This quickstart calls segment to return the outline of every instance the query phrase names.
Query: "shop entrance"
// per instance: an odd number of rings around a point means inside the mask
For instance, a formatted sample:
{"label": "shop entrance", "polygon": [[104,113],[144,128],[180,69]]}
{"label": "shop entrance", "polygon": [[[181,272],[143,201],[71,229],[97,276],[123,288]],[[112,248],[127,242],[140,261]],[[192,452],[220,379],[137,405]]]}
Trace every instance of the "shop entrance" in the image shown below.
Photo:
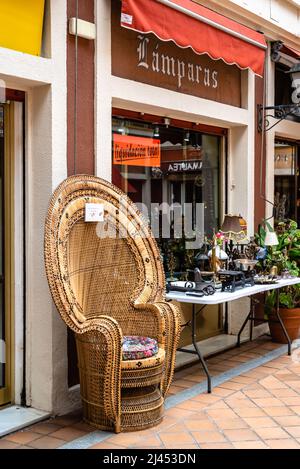
{"label": "shop entrance", "polygon": [[[224,152],[226,137],[226,130],[153,116],[131,116],[129,111],[115,110],[112,123],[113,136],[112,182],[122,189],[137,204],[151,224],[152,230],[160,249],[167,279],[185,280],[193,278],[193,271],[197,264],[200,255],[206,248],[214,233],[219,227],[224,214],[222,206],[225,196]],[[197,327],[197,341],[223,333],[223,309],[217,306],[207,308],[199,315]],[[182,305],[183,323],[189,321],[191,313],[190,305]],[[190,339],[189,331],[183,330],[181,337],[181,345],[186,345]]]}
{"label": "shop entrance", "polygon": [[11,336],[12,294],[12,276],[13,272],[12,265],[12,249],[13,229],[12,224],[13,216],[12,193],[13,181],[12,146],[10,140],[10,132],[11,110],[9,104],[0,105],[0,405],[5,405],[11,401],[11,355],[12,351]]}
{"label": "shop entrance", "polygon": [[276,223],[292,219],[300,223],[300,190],[299,167],[299,145],[293,141],[278,140],[275,142],[274,161],[274,174],[275,178],[274,183],[274,200],[275,210],[274,217]]}

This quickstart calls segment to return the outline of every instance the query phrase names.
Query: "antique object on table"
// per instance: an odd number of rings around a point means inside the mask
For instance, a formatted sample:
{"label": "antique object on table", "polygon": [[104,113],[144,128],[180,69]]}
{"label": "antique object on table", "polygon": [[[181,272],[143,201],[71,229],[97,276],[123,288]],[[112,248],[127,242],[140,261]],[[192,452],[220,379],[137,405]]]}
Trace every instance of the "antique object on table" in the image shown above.
{"label": "antique object on table", "polygon": [[246,276],[246,272],[238,271],[223,271],[219,271],[218,275],[222,285],[222,291],[234,292],[238,288],[243,288],[247,286],[254,286],[254,276],[253,271]]}
{"label": "antique object on table", "polygon": [[200,269],[199,268],[195,268],[194,271],[194,280],[196,287],[197,287],[203,283],[203,281]]}
{"label": "antique object on table", "polygon": [[278,273],[278,267],[274,265],[270,268],[270,275],[274,277],[277,277]]}
{"label": "antique object on table", "polygon": [[225,215],[223,223],[220,229],[220,232],[224,234],[225,238],[232,241],[236,243],[245,239],[246,237],[245,232],[242,228],[240,222],[240,220],[241,216],[226,214],[228,215]]}
{"label": "antique object on table", "polygon": [[290,274],[289,270],[287,269],[285,269],[281,271],[281,278],[283,279],[287,279],[293,277]]}
{"label": "antique object on table", "polygon": [[244,250],[245,256],[249,259],[257,259],[257,254],[260,248],[259,247],[256,243],[254,237],[250,237],[250,242],[246,245]]}
{"label": "antique object on table", "polygon": [[[177,346],[180,332],[180,319],[177,307],[165,301],[165,278],[159,250],[146,221],[141,216],[139,211],[126,194],[108,182],[94,176],[80,175],[71,177],[62,182],[53,194],[48,211],[45,228],[45,261],[47,277],[54,302],[63,320],[75,332],[84,420],[100,429],[117,432],[139,430],[154,426],[162,420],[164,400],[172,380]],[[103,206],[103,221],[85,222],[85,205],[89,202]]]}
{"label": "antique object on table", "polygon": [[255,270],[255,267],[258,261],[258,260],[249,259],[245,258],[241,258],[243,259],[235,259],[234,262],[236,269],[246,272]]}
{"label": "antique object on table", "polygon": [[197,253],[194,258],[195,265],[200,268],[201,271],[205,271],[208,268],[209,264],[209,258],[207,252],[205,251],[203,252],[201,251]]}
{"label": "antique object on table", "polygon": [[266,234],[264,242],[265,246],[274,246],[278,245],[278,239],[277,235],[275,231],[269,231],[269,229],[266,233]]}
{"label": "antique object on table", "polygon": [[246,235],[244,230],[240,223],[241,216],[226,214],[219,232],[223,233],[226,242],[226,251],[228,255],[229,259],[228,263],[228,267],[234,269],[233,259],[240,257],[240,253],[239,253],[237,248],[234,248],[234,244],[247,240]]}
{"label": "antique object on table", "polygon": [[173,291],[174,292],[180,292],[185,293],[188,295],[202,296],[206,296],[214,294],[216,290],[212,282],[206,282],[202,281],[197,283],[189,281],[177,281],[173,282],[167,282],[166,288],[168,293]]}
{"label": "antique object on table", "polygon": [[215,277],[217,272],[220,268],[219,263],[218,264],[218,259],[216,255],[216,247],[217,247],[215,243],[214,244],[211,251],[210,262],[211,269],[214,273],[214,275]]}
{"label": "antique object on table", "polygon": [[273,284],[278,283],[277,277],[272,275],[268,275],[260,274],[254,276],[254,280],[255,284]]}
{"label": "antique object on table", "polygon": [[227,259],[228,261],[228,256],[226,252],[222,250],[220,246],[216,246],[208,252],[208,256],[211,260],[211,268],[216,274],[219,270],[224,269]]}
{"label": "antique object on table", "polygon": [[265,234],[264,243],[266,252],[266,256],[263,258],[262,263],[262,269],[265,274],[270,268],[270,262],[268,259],[268,254],[270,255],[271,253],[271,257],[273,257],[272,252],[273,254],[273,247],[278,245],[279,241],[277,235],[275,231],[271,231],[268,229]]}

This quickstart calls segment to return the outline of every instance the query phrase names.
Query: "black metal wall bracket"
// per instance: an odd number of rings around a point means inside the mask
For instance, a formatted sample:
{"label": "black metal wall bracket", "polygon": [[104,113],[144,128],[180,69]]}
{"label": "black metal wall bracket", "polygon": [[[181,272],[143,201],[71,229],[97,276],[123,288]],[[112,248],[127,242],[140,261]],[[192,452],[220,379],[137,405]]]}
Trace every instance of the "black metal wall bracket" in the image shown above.
{"label": "black metal wall bracket", "polygon": [[[296,103],[298,104],[293,104],[272,106],[268,106],[258,105],[257,108],[258,117],[257,115],[258,131],[262,132],[263,130],[268,131],[275,127],[279,123],[287,117],[291,115],[295,115],[298,110],[299,113],[300,107],[300,103]],[[276,120],[275,123],[270,122],[271,118]],[[270,113],[270,111],[274,111],[274,113]]]}

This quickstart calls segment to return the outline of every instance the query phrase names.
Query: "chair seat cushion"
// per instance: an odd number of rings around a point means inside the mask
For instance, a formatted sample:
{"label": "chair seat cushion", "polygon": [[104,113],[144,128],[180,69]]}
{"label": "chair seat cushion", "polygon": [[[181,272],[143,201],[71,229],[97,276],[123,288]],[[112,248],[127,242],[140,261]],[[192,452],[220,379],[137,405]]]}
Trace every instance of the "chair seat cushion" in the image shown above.
{"label": "chair seat cushion", "polygon": [[123,360],[134,360],[152,357],[158,353],[159,348],[158,344],[156,340],[152,338],[139,336],[124,336],[123,339],[122,356]]}

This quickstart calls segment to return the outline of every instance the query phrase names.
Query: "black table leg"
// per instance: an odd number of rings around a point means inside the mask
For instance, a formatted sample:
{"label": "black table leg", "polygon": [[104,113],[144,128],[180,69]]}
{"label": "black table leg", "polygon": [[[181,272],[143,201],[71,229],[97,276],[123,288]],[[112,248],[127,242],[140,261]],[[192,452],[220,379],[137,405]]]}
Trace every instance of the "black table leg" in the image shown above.
{"label": "black table leg", "polygon": [[238,333],[237,343],[237,347],[240,347],[240,341],[241,335],[247,323],[250,319],[251,313],[251,311],[250,311],[247,316]]}
{"label": "black table leg", "polygon": [[192,312],[192,342],[195,349],[199,358],[203,368],[207,377],[207,387],[208,393],[211,393],[212,386],[211,383],[211,377],[207,367],[206,363],[198,346],[196,336],[196,317],[195,306],[193,303]]}
{"label": "black table leg", "polygon": [[238,347],[240,347],[240,343],[241,335],[248,321],[250,321],[250,341],[252,341],[253,337],[253,325],[255,318],[255,301],[250,296],[250,310],[241,327],[238,333],[237,346]]}
{"label": "black table leg", "polygon": [[280,316],[279,309],[279,291],[280,289],[277,290],[276,301],[276,310],[275,308],[277,318],[280,324],[284,334],[287,340],[288,344],[288,355],[291,355],[292,343],[290,338],[288,334],[284,324]]}
{"label": "black table leg", "polygon": [[250,303],[251,301],[250,309],[252,313],[250,320],[250,341],[254,340],[253,339],[253,331],[255,316],[255,304],[251,296],[250,298]]}

